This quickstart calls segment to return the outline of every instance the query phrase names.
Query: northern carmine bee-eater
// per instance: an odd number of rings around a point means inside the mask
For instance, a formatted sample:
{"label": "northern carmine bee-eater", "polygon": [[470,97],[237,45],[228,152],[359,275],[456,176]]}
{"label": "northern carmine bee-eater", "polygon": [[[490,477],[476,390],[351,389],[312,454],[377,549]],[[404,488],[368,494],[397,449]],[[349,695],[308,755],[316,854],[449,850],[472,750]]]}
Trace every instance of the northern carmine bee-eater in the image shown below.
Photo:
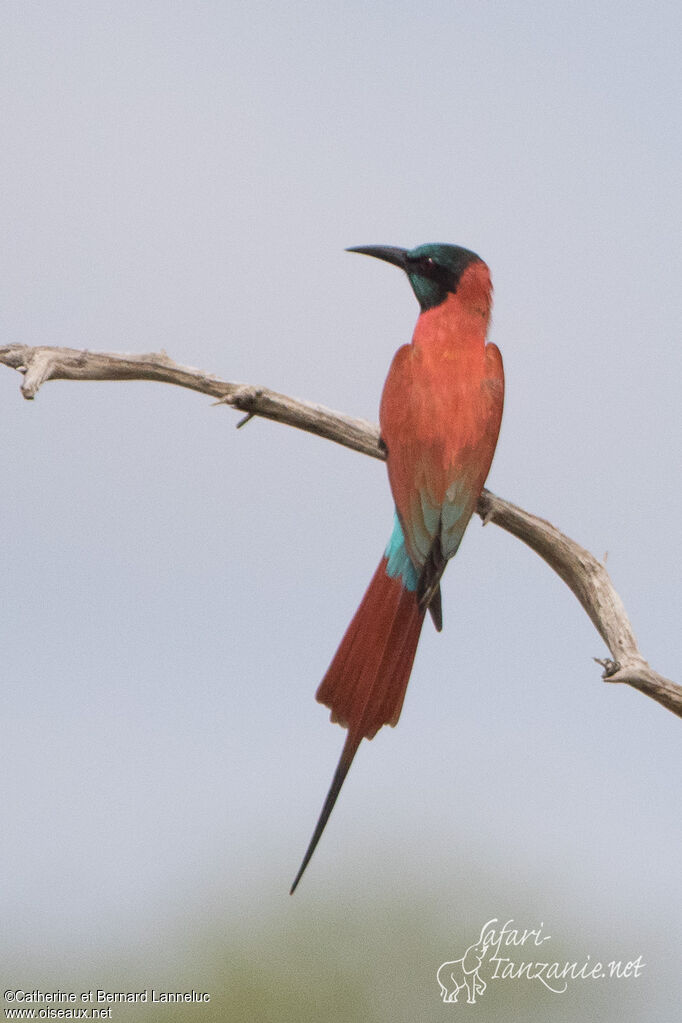
{"label": "northern carmine bee-eater", "polygon": [[493,458],[502,417],[504,386],[502,359],[497,346],[486,342],[492,302],[492,286],[488,267],[473,251],[448,244],[426,244],[410,250],[385,246],[360,247],[348,250],[379,258],[405,270],[421,309],[411,343],[397,350],[384,387],[380,409],[381,438],[386,449],[389,480],[395,504],[394,530],[368,589],[317,692],[316,699],[331,709],[331,720],[349,729],[341,757],[316,827],[290,892],[294,892],[321,836],[362,738],[372,739],[383,724],[397,725],[425,614],[428,609],[438,632],[442,627],[440,580],[448,560],[456,554],[485,482]]}

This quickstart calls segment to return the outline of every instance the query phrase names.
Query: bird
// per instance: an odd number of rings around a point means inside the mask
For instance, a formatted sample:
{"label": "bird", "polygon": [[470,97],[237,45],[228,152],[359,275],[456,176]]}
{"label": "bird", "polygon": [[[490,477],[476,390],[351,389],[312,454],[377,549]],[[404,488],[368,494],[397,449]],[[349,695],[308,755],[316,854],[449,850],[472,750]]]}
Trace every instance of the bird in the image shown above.
{"label": "bird", "polygon": [[380,402],[380,444],[385,450],[389,482],[395,506],[394,523],[388,544],[365,594],[316,693],[316,699],[331,710],[330,719],[348,729],[334,777],[291,891],[296,889],[322,835],[362,739],[371,740],[384,724],[397,725],[427,610],[440,633],[443,624],[440,582],[448,561],[456,554],[489,472],[498,439],[504,400],[504,373],[500,350],[487,339],[492,303],[492,285],[489,267],[475,252],[457,245],[430,243],[410,249],[381,245],[353,247],[347,251],[377,258],[404,270],[421,308],[411,342],[400,347],[393,358]]}

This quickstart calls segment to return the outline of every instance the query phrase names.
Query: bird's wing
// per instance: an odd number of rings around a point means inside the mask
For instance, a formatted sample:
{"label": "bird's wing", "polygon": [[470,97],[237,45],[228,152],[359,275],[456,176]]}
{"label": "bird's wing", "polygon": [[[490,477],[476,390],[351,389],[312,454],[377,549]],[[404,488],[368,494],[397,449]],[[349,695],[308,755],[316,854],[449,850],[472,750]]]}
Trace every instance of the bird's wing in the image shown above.
{"label": "bird's wing", "polygon": [[476,360],[447,359],[436,365],[413,345],[404,345],[395,355],[383,392],[380,417],[382,436],[388,451],[387,462],[390,482],[408,553],[420,577],[420,590],[424,593],[434,593],[446,563],[456,552],[487,476],[498,436],[502,410],[504,383],[501,356],[496,346],[489,343]]}

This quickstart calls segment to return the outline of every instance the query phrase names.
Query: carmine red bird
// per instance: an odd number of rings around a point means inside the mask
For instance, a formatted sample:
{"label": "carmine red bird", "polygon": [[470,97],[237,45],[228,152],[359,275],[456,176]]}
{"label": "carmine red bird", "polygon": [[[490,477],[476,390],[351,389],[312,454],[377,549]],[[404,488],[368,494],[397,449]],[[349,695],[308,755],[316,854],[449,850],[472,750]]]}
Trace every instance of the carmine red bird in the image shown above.
{"label": "carmine red bird", "polygon": [[501,354],[494,344],[486,342],[492,303],[492,286],[488,267],[473,251],[448,244],[426,244],[411,250],[385,246],[360,247],[348,250],[379,258],[405,270],[421,308],[411,343],[397,350],[385,384],[380,407],[381,438],[386,448],[389,480],[395,503],[394,530],[368,589],[317,692],[316,699],[331,709],[331,719],[349,730],[334,778],[291,892],[295,890],[318,843],[362,739],[372,739],[384,724],[397,725],[427,609],[438,631],[442,628],[440,580],[449,559],[455,556],[489,472],[498,437],[503,408],[504,378]]}

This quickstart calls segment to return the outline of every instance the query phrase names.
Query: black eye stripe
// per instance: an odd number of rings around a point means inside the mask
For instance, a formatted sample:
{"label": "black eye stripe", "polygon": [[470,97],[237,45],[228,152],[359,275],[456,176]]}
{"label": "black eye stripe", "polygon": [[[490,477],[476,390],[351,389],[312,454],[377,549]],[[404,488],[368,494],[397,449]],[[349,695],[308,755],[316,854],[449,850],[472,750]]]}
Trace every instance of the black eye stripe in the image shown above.
{"label": "black eye stripe", "polygon": [[403,267],[407,272],[423,312],[442,303],[448,295],[457,293],[462,276],[472,262],[481,262],[480,257],[470,250],[445,244],[424,245],[403,254]]}
{"label": "black eye stripe", "polygon": [[436,263],[431,256],[421,256],[419,257],[413,257],[409,258],[408,263],[415,270],[424,274],[427,276],[432,276],[442,269]]}

